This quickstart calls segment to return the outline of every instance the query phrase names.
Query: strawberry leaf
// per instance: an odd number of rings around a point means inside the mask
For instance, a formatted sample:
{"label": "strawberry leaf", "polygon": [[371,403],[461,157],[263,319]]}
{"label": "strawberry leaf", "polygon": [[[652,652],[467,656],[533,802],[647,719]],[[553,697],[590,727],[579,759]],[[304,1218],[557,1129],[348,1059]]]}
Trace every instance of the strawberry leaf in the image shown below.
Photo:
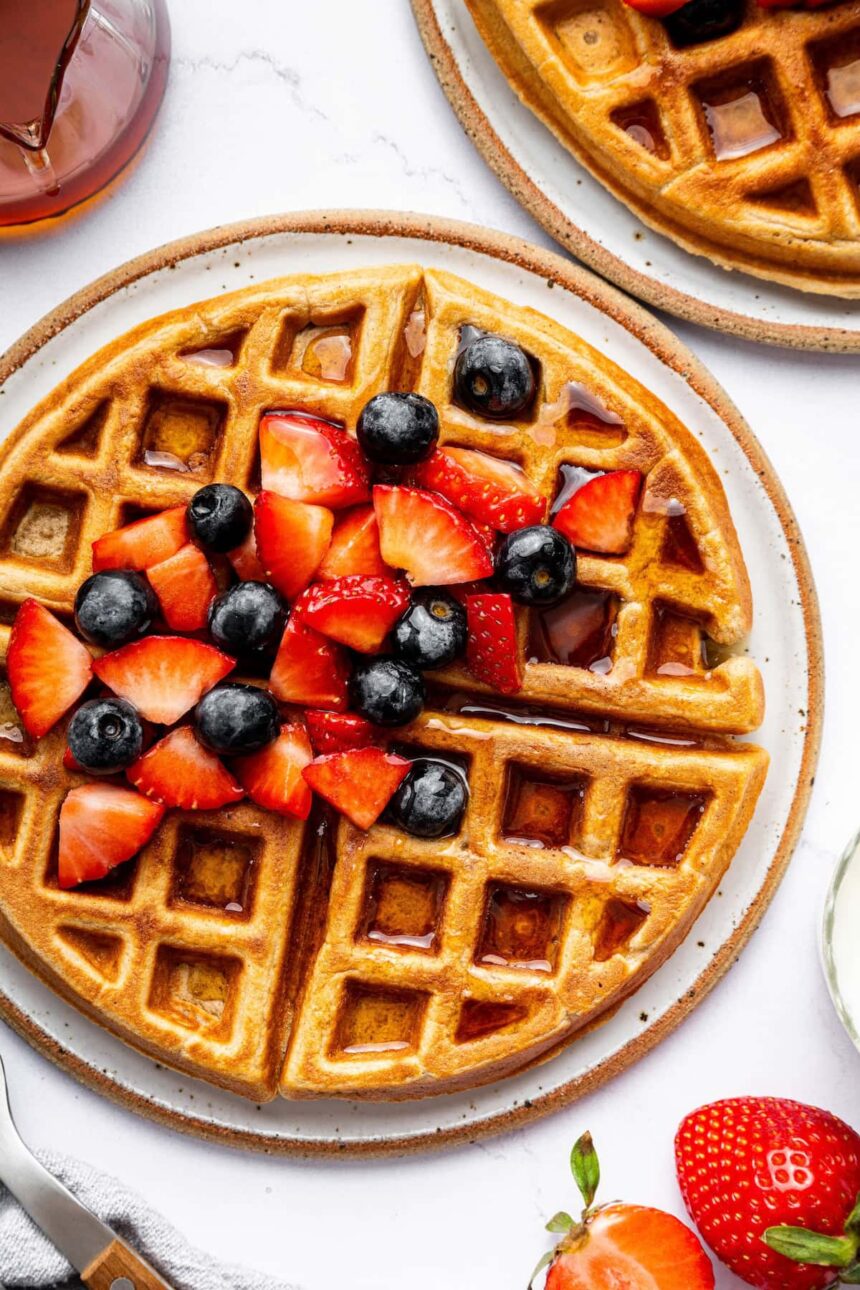
{"label": "strawberry leaf", "polygon": [[590,1133],[586,1132],[575,1143],[571,1153],[570,1164],[572,1174],[583,1199],[586,1209],[592,1205],[599,1185],[600,1177],[599,1161]]}
{"label": "strawberry leaf", "polygon": [[573,1225],[574,1220],[570,1215],[563,1211],[559,1211],[546,1223],[546,1231],[553,1233],[567,1233]]}
{"label": "strawberry leaf", "polygon": [[839,1282],[843,1284],[860,1284],[860,1262],[857,1262],[840,1272]]}
{"label": "strawberry leaf", "polygon": [[767,1229],[761,1239],[771,1249],[796,1262],[836,1268],[846,1268],[857,1259],[858,1239],[852,1235],[832,1237],[791,1226],[778,1226]]}
{"label": "strawberry leaf", "polygon": [[533,1271],[528,1284],[527,1290],[531,1290],[534,1282],[538,1275],[544,1268],[548,1267],[555,1257],[555,1251],[551,1250],[546,1252],[539,1261]]}
{"label": "strawberry leaf", "polygon": [[858,1195],[855,1205],[845,1222],[845,1226],[846,1232],[854,1233],[860,1235],[860,1195]]}

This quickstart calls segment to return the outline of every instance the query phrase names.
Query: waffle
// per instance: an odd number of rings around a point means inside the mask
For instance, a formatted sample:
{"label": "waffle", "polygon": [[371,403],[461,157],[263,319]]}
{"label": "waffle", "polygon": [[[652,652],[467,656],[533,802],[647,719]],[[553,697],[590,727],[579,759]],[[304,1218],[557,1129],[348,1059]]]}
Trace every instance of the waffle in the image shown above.
{"label": "waffle", "polygon": [[[69,622],[76,589],[90,571],[90,541],[136,516],[180,504],[212,478],[258,488],[257,430],[263,410],[297,406],[354,427],[360,407],[380,389],[416,388],[435,401],[444,440],[514,459],[548,495],[574,470],[634,466],[647,475],[629,554],[614,558],[581,557],[579,590],[600,622],[577,660],[545,660],[553,624],[520,621],[526,682],[517,702],[488,693],[461,670],[435,674],[426,712],[391,744],[411,756],[431,753],[463,768],[471,800],[457,837],[422,843],[382,824],[365,834],[319,807],[303,825],[243,804],[211,813],[171,811],[142,855],[98,883],[63,892],[56,881],[57,817],[63,795],[81,777],[62,769],[63,724],[34,746],[21,729],[6,682],[0,683],[0,935],[28,966],[70,1002],[152,1058],[251,1098],[343,1096],[410,1097],[487,1082],[539,1060],[592,1024],[639,986],[679,944],[717,886],[747,827],[765,775],[767,754],[731,734],[753,730],[762,717],[762,686],[753,660],[730,652],[751,625],[750,588],[720,483],[694,437],[659,402],[608,359],[551,320],[442,272],[410,266],[266,283],[153,320],[95,354],[32,413],[4,445],[0,459],[0,648],[21,600],[33,594]],[[515,425],[488,424],[453,404],[450,372],[466,328],[500,331],[523,344],[540,370],[536,406]]]}
{"label": "waffle", "polygon": [[812,12],[763,10],[749,0],[740,29],[730,36],[686,48],[675,48],[660,21],[637,13],[620,0],[466,0],[486,44],[521,99],[613,194],[626,203],[645,223],[716,263],[809,291],[856,298],[860,292],[860,6],[856,0]]}

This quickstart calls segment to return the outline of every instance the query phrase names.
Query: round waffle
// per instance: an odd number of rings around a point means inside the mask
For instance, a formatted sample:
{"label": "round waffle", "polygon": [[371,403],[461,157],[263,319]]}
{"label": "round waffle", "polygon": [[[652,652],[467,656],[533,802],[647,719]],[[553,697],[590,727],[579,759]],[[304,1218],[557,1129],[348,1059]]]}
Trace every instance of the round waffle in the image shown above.
{"label": "round waffle", "polygon": [[[568,471],[634,467],[646,476],[631,549],[624,557],[583,556],[570,613],[597,623],[570,654],[570,623],[520,621],[526,683],[518,702],[499,700],[458,670],[435,676],[427,711],[392,742],[413,756],[427,749],[465,769],[471,800],[458,836],[427,844],[382,825],[365,834],[320,812],[302,826],[243,804],[211,813],[171,812],[141,857],[99,884],[62,892],[56,882],[56,818],[63,795],[77,779],[62,768],[63,729],[31,745],[5,693],[0,742],[0,934],[26,964],[101,1024],[159,1060],[259,1101],[276,1095],[405,1097],[452,1090],[493,1079],[539,1060],[598,1020],[641,984],[678,945],[716,887],[747,827],[766,772],[766,753],[730,737],[758,725],[764,700],[754,662],[727,652],[750,628],[751,603],[744,565],[719,480],[692,435],[651,395],[601,354],[552,321],[445,273],[408,266],[269,282],[153,320],[93,356],[30,415],[3,447],[0,537],[0,619],[7,624],[28,594],[68,617],[77,587],[90,570],[90,541],[135,516],[182,503],[211,478],[258,487],[257,429],[263,411],[297,406],[353,427],[363,403],[382,389],[417,388],[439,407],[443,440],[516,460],[548,496],[565,487]],[[451,371],[464,328],[501,332],[525,347],[540,374],[538,400],[522,422],[484,423],[452,402]]]}
{"label": "round waffle", "polygon": [[809,291],[856,298],[860,293],[860,7],[856,0],[812,12],[763,10],[748,0],[742,23],[734,35],[677,49],[660,21],[640,14],[619,0],[468,0],[469,8],[491,52],[521,99],[600,180],[644,221],[692,251],[721,264]]}

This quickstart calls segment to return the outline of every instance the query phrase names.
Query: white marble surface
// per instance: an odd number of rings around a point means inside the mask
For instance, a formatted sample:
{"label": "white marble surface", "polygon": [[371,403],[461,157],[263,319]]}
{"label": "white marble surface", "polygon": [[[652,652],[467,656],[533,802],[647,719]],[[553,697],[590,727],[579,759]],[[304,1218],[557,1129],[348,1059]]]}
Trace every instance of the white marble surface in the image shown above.
{"label": "white marble surface", "polygon": [[[829,702],[822,760],[803,842],[764,923],[734,970],[673,1037],[631,1071],[578,1105],[517,1134],[442,1155],[376,1163],[301,1163],[244,1156],[169,1134],[99,1101],[38,1058],[6,1030],[0,1037],[21,1128],[30,1142],[74,1153],[134,1184],[203,1247],[226,1259],[247,1261],[307,1290],[392,1290],[407,1283],[417,1289],[521,1290],[544,1239],[540,1220],[573,1201],[565,1162],[572,1138],[590,1126],[601,1150],[607,1193],[683,1212],[672,1170],[672,1135],[682,1114],[705,1100],[746,1092],[780,1094],[818,1103],[859,1122],[856,1093],[860,1059],[838,1026],[819,967],[818,930],[826,885],[840,850],[860,822],[854,738],[860,709],[856,551],[860,548],[860,451],[855,403],[860,359],[816,357],[757,348],[686,326],[675,328],[723,382],[759,436],[788,488],[810,548],[822,604],[827,650]],[[458,128],[428,66],[406,0],[321,0],[299,7],[266,0],[173,0],[175,60],[164,111],[148,150],[129,181],[84,219],[37,239],[0,245],[0,349],[69,293],[128,257],[181,234],[267,211],[330,206],[409,208],[469,219],[547,243],[484,166]],[[719,1290],[739,1284],[720,1271]]]}

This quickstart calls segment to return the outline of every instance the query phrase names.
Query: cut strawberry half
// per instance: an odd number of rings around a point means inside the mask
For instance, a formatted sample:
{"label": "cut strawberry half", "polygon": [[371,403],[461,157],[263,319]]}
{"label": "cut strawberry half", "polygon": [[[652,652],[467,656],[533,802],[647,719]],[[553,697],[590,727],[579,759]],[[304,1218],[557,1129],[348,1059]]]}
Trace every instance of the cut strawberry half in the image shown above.
{"label": "cut strawberry half", "polygon": [[307,819],[312,803],[312,793],[302,773],[312,760],[313,753],[307,732],[301,724],[283,724],[278,738],[259,752],[236,760],[234,766],[237,775],[252,801],[263,808],[282,814]]}
{"label": "cut strawberry half", "polygon": [[439,494],[409,487],[379,485],[373,489],[373,501],[379,525],[381,553],[386,563],[393,568],[404,570],[413,586],[448,585],[485,578],[493,573],[493,563],[484,541],[467,519]]}
{"label": "cut strawberry half", "polygon": [[575,547],[603,554],[624,554],[631,543],[633,522],[641,483],[641,473],[631,470],[622,470],[599,475],[588,481],[568,499],[553,518],[553,526],[569,538]]}
{"label": "cut strawberry half", "polygon": [[94,571],[118,568],[137,570],[144,570],[171,557],[190,540],[184,505],[166,510],[104,535],[92,543],[92,562]]}
{"label": "cut strawberry half", "polygon": [[370,489],[368,468],[358,444],[343,428],[300,412],[274,412],[263,417],[260,426],[261,477],[263,488],[295,501],[315,504],[338,509],[369,500]]}
{"label": "cut strawberry half", "polygon": [[216,580],[206,557],[196,545],[188,543],[172,556],[148,569],[147,576],[158,598],[165,622],[173,631],[190,632],[201,630],[206,627],[209,607],[218,590]]}
{"label": "cut strawberry half", "polygon": [[131,702],[145,720],[167,725],[171,725],[200,700],[202,696],[235,667],[235,661],[210,645],[183,637],[151,636],[125,646],[102,657],[93,667],[95,674],[115,693]]}
{"label": "cut strawberry half", "polygon": [[355,507],[338,519],[335,523],[330,547],[317,571],[317,577],[325,580],[360,574],[375,576],[390,576],[391,571],[382,558],[379,542],[379,532],[375,512],[371,505]]}
{"label": "cut strawberry half", "polygon": [[200,744],[190,727],[184,726],[171,732],[140,757],[126,772],[128,779],[141,793],[169,807],[191,810],[212,810],[239,800],[245,795],[242,787],[213,753]]}
{"label": "cut strawberry half", "polygon": [[346,708],[348,703],[347,685],[349,674],[349,666],[343,649],[302,622],[300,614],[294,612],[286,626],[269,680],[269,686],[274,696],[281,702],[303,704],[340,710]]}
{"label": "cut strawberry half", "polygon": [[468,629],[466,658],[469,669],[474,677],[502,693],[509,694],[517,692],[522,686],[522,670],[516,632],[516,625],[512,598],[504,593],[486,593],[466,597]]}
{"label": "cut strawberry half", "polygon": [[82,768],[79,764],[68,746],[64,750],[62,761],[64,768],[70,771],[84,773]]}
{"label": "cut strawberry half", "polygon": [[505,533],[542,522],[546,508],[545,499],[518,466],[479,451],[448,446],[436,451],[418,468],[415,481],[425,488],[437,491],[472,519]]}
{"label": "cut strawberry half", "polygon": [[241,581],[265,581],[265,574],[257,554],[256,539],[253,526],[242,545],[229,552],[227,558]]}
{"label": "cut strawberry half", "polygon": [[308,710],[304,715],[313,748],[317,754],[327,754],[365,747],[374,743],[379,737],[380,733],[376,727],[365,718],[355,714],[320,710]]}
{"label": "cut strawberry half", "polygon": [[304,776],[310,787],[360,828],[366,830],[375,823],[409,770],[411,763],[403,758],[374,747],[366,747],[317,757],[304,771]]}
{"label": "cut strawberry half", "polygon": [[625,0],[626,4],[633,9],[650,17],[659,18],[671,15],[686,4],[689,0]]}
{"label": "cut strawberry half", "polygon": [[58,884],[64,889],[100,879],[117,866],[130,859],[147,844],[164,815],[165,807],[143,797],[133,790],[105,784],[88,783],[69,791],[60,809],[59,823]]}
{"label": "cut strawberry half", "polygon": [[405,584],[388,577],[370,577],[355,575],[316,585],[310,591],[301,609],[302,621],[324,635],[359,652],[372,653],[379,651],[388,633],[409,606],[410,594]]}
{"label": "cut strawberry half", "polygon": [[89,651],[52,613],[34,599],[27,599],[19,608],[13,624],[7,656],[7,671],[12,700],[28,733],[37,738],[47,733],[81,695],[91,680],[93,665]]}
{"label": "cut strawberry half", "polygon": [[333,512],[323,507],[290,500],[265,490],[259,494],[255,503],[255,531],[258,557],[266,579],[291,601],[309,585],[330,544],[333,525]]}

